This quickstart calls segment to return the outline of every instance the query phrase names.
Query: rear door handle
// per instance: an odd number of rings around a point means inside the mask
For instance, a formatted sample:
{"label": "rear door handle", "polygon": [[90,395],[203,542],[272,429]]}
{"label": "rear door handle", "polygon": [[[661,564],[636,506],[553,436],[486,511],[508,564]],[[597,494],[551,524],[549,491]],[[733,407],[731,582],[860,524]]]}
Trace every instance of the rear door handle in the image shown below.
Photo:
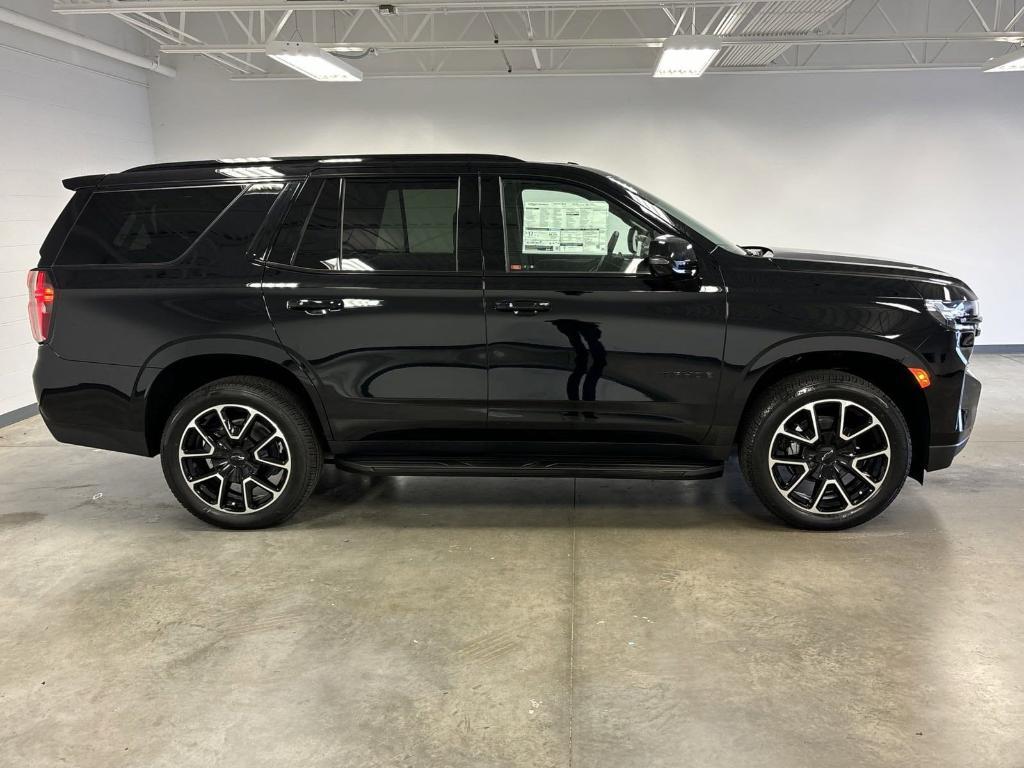
{"label": "rear door handle", "polygon": [[551,302],[538,300],[501,300],[496,302],[493,306],[494,310],[505,312],[510,312],[516,315],[531,315],[549,311]]}
{"label": "rear door handle", "polygon": [[338,312],[345,309],[345,305],[344,300],[333,300],[303,298],[299,299],[290,299],[285,303],[288,310],[300,311],[304,312],[308,315],[319,316],[325,315],[331,312]]}

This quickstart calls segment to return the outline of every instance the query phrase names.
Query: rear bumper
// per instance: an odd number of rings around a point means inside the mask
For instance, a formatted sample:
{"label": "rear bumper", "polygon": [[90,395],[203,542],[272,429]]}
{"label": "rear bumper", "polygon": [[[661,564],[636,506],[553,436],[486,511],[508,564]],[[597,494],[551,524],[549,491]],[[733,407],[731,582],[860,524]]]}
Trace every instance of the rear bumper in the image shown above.
{"label": "rear bumper", "polygon": [[964,370],[959,390],[959,396],[956,400],[954,413],[943,413],[944,418],[953,418],[953,431],[937,431],[933,429],[933,442],[929,447],[927,471],[936,471],[949,467],[955,458],[963,449],[969,441],[976,417],[982,387],[981,382],[968,370]]}
{"label": "rear bumper", "polygon": [[145,436],[145,409],[143,399],[133,397],[138,371],[135,367],[74,361],[61,358],[45,343],[39,346],[33,379],[41,416],[54,438],[61,442],[147,456],[152,455],[147,446]]}

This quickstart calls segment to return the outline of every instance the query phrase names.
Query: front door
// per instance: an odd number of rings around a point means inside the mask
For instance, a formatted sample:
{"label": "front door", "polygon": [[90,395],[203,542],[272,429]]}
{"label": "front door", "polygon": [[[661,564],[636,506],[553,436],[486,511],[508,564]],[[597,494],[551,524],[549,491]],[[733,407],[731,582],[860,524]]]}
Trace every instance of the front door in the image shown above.
{"label": "front door", "polygon": [[566,449],[608,451],[609,446],[665,445],[668,450],[701,442],[711,425],[718,387],[725,330],[725,295],[719,270],[711,259],[702,260],[700,278],[681,282],[651,276],[644,259],[651,237],[667,233],[664,225],[605,193],[574,180],[511,173],[484,178],[485,298],[488,344],[489,429],[499,439],[561,443]]}
{"label": "front door", "polygon": [[281,342],[317,384],[339,450],[387,449],[408,450],[408,441],[476,439],[486,424],[486,371],[476,177],[453,175],[363,175],[311,177],[296,195],[271,248],[262,283],[267,306]]}

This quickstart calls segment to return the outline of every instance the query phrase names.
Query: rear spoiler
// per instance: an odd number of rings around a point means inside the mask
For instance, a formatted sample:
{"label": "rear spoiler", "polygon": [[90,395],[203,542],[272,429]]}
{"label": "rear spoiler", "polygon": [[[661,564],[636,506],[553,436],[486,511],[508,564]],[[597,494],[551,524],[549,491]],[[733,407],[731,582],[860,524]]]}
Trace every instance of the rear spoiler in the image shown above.
{"label": "rear spoiler", "polygon": [[71,191],[76,191],[82,189],[95,187],[99,185],[107,174],[100,174],[98,175],[88,175],[64,179],[62,183],[65,188]]}

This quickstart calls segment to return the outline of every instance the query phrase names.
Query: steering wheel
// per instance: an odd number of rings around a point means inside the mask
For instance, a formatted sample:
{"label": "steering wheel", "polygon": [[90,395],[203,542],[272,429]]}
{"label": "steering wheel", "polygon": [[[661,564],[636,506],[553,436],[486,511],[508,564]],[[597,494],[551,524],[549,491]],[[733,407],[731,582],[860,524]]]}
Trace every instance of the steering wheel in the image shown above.
{"label": "steering wheel", "polygon": [[637,228],[631,226],[628,232],[627,239],[627,247],[631,255],[636,255],[636,237],[638,233]]}

